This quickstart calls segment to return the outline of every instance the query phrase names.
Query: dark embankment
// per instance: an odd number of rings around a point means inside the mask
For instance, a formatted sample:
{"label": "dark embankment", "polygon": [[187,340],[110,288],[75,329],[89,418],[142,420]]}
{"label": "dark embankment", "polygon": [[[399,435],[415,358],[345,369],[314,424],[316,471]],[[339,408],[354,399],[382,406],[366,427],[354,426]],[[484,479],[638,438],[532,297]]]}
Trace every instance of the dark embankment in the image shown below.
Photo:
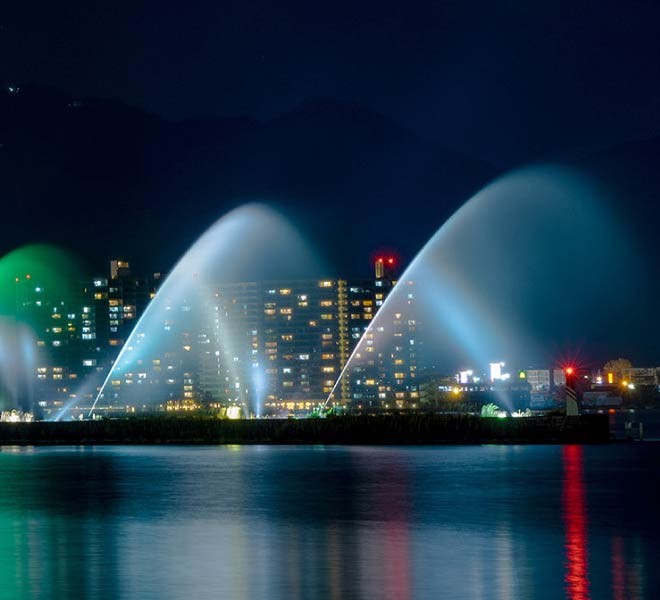
{"label": "dark embankment", "polygon": [[211,418],[133,418],[93,421],[52,423],[48,422],[0,424],[0,444],[274,444],[431,444],[454,443],[601,443],[609,441],[609,423],[606,415],[584,415],[577,417],[564,417],[560,416],[498,419],[494,418],[486,419],[469,415],[385,415],[381,416],[349,416],[324,419],[290,420],[280,419],[256,420],[222,420]]}

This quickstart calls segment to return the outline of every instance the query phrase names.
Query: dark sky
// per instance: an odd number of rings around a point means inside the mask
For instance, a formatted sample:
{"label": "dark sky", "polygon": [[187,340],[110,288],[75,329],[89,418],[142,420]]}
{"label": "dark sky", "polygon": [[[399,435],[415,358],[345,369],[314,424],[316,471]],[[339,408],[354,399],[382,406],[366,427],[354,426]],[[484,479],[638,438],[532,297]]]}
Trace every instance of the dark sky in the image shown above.
{"label": "dark sky", "polygon": [[660,47],[658,32],[660,5],[652,1],[519,1],[393,2],[388,0],[339,2],[280,1],[100,2],[6,2],[0,17],[0,76],[6,82],[50,84],[75,94],[116,98],[172,118],[206,115],[249,115],[265,118],[287,110],[305,99],[326,95],[375,108],[420,133],[443,141],[446,146],[508,167],[557,152],[574,152],[660,133]]}
{"label": "dark sky", "polygon": [[[52,86],[67,95],[115,99],[174,121],[202,116],[249,116],[235,141],[219,120],[174,124],[96,102],[62,103],[55,112],[34,116],[30,96],[5,92],[4,107],[21,106],[22,123],[7,108],[0,134],[0,189],[15,217],[0,222],[0,251],[33,241],[50,241],[104,262],[116,254],[166,271],[206,227],[230,208],[246,200],[263,199],[285,207],[341,273],[356,273],[378,247],[397,250],[405,265],[460,204],[498,173],[539,160],[576,158],[600,174],[611,174],[613,195],[625,234],[639,246],[637,263],[652,274],[660,263],[657,231],[660,226],[660,138],[622,148],[612,146],[660,135],[660,4],[656,1],[548,1],[542,0],[414,2],[361,0],[324,2],[282,0],[198,1],[32,2],[5,2],[0,15],[0,84]],[[656,357],[656,336],[640,318],[641,333],[629,334],[623,324],[603,343]],[[630,314],[649,315],[659,290],[647,287],[628,295],[641,301]],[[580,275],[594,270],[577,260],[573,270]],[[548,241],[561,247],[563,241],[551,230]],[[617,249],[602,243],[603,254]],[[121,218],[119,230],[107,225]]]}

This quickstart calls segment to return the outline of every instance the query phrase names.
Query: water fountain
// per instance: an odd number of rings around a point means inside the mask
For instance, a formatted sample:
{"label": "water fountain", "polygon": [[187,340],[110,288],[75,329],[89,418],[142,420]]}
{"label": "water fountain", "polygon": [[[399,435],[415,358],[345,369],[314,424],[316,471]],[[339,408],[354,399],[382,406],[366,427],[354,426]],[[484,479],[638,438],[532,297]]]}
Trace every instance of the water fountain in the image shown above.
{"label": "water fountain", "polygon": [[[461,365],[482,366],[502,356],[521,365],[545,359],[558,347],[575,338],[576,330],[593,345],[606,342],[612,330],[633,329],[632,286],[621,286],[620,272],[635,283],[638,261],[602,190],[573,172],[555,167],[534,167],[502,177],[471,198],[437,232],[405,271],[351,354],[325,405],[337,401],[368,405],[415,406],[420,402],[419,382],[425,371],[452,373]],[[287,221],[267,207],[255,204],[236,209],[209,228],[178,262],[126,340],[109,372],[83,382],[56,418],[68,418],[67,410],[75,405],[80,417],[136,411],[197,409],[201,390],[203,403],[231,409],[231,416],[261,415],[268,376],[259,344],[258,282],[318,275],[317,259]],[[35,358],[17,350],[29,346],[30,331],[13,326],[26,320],[15,309],[37,301],[42,279],[48,289],[71,278],[62,276],[57,253],[46,247],[35,247],[5,256],[0,263],[3,291],[0,301],[0,315],[5,315],[0,351],[25,358],[20,367],[5,361],[4,381],[11,373],[34,371]],[[25,386],[4,382],[4,398],[30,395]],[[33,325],[32,332],[56,331],[41,322]],[[52,318],[54,307],[46,302],[42,317]],[[607,302],[591,302],[594,295]],[[51,297],[65,296],[64,289]],[[87,406],[80,399],[91,396]],[[613,322],[608,311],[618,315]]]}
{"label": "water fountain", "polygon": [[[497,179],[465,203],[433,236],[407,268],[354,349],[326,402],[326,406],[340,400],[354,404],[354,408],[414,406],[419,395],[419,380],[425,371],[455,373],[463,365],[484,366],[502,356],[519,365],[548,362],[557,350],[587,338],[593,348],[634,326],[634,298],[640,262],[605,192],[594,183],[565,168],[540,166],[521,170]],[[627,285],[621,285],[624,273]]]}
{"label": "water fountain", "polygon": [[0,318],[0,411],[16,409],[31,413],[34,409],[34,375],[36,371],[36,340],[34,334],[28,326],[7,318]]}
{"label": "water fountain", "polygon": [[192,389],[203,390],[207,403],[231,408],[231,414],[261,415],[266,374],[257,351],[258,322],[250,301],[260,281],[308,276],[318,268],[317,260],[301,237],[283,217],[263,205],[251,204],[234,210],[212,225],[190,248],[171,271],[126,341],[87,415],[123,411],[128,407],[139,410],[195,409],[197,405]]}

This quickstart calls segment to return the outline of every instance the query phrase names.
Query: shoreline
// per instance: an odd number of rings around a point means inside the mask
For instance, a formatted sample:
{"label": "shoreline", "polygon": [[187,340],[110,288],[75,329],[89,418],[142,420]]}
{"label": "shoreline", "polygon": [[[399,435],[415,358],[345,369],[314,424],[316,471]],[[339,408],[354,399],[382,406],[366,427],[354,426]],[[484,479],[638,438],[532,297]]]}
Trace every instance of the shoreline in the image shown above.
{"label": "shoreline", "polygon": [[0,423],[0,445],[128,445],[279,444],[422,445],[427,444],[524,444],[607,443],[612,442],[607,415],[551,416],[516,418],[484,418],[472,415],[440,414],[421,414],[415,415],[344,416],[321,419],[271,419],[229,420],[206,417],[133,417],[92,421],[12,423]]}

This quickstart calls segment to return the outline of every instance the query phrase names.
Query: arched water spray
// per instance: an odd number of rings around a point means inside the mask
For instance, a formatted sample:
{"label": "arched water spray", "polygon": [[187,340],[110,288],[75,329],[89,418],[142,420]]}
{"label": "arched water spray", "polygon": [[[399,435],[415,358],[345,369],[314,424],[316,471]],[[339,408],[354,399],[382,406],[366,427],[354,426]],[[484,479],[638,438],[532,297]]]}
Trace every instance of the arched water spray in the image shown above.
{"label": "arched water spray", "polygon": [[121,406],[129,403],[147,408],[164,405],[168,400],[185,402],[201,389],[213,401],[242,406],[244,414],[260,415],[263,404],[263,368],[255,348],[258,334],[255,316],[247,311],[249,295],[254,292],[258,281],[298,276],[312,272],[315,259],[301,237],[283,217],[263,205],[251,204],[232,211],[209,228],[182,257],[164,282],[129,336],[101,387],[88,414],[92,416],[98,407]]}
{"label": "arched water spray", "polygon": [[[598,342],[613,324],[606,316],[614,309],[619,314],[630,313],[634,291],[622,287],[615,274],[625,272],[629,281],[636,281],[635,273],[640,264],[625,233],[609,207],[608,198],[594,183],[567,169],[547,166],[524,169],[498,179],[466,202],[434,235],[409,265],[356,345],[327,398],[325,405],[335,400],[342,381],[349,378],[353,397],[371,398],[376,402],[400,389],[402,394],[419,391],[418,380],[424,372],[454,374],[460,366],[471,364],[484,369],[490,361],[505,359],[525,366],[549,358],[549,348],[585,339]],[[616,322],[619,332],[630,323]],[[404,344],[415,345],[412,353]]]}
{"label": "arched water spray", "polygon": [[36,371],[36,339],[32,330],[26,325],[0,317],[0,409],[7,410],[19,408],[25,411],[32,411],[34,407],[34,375]]}

